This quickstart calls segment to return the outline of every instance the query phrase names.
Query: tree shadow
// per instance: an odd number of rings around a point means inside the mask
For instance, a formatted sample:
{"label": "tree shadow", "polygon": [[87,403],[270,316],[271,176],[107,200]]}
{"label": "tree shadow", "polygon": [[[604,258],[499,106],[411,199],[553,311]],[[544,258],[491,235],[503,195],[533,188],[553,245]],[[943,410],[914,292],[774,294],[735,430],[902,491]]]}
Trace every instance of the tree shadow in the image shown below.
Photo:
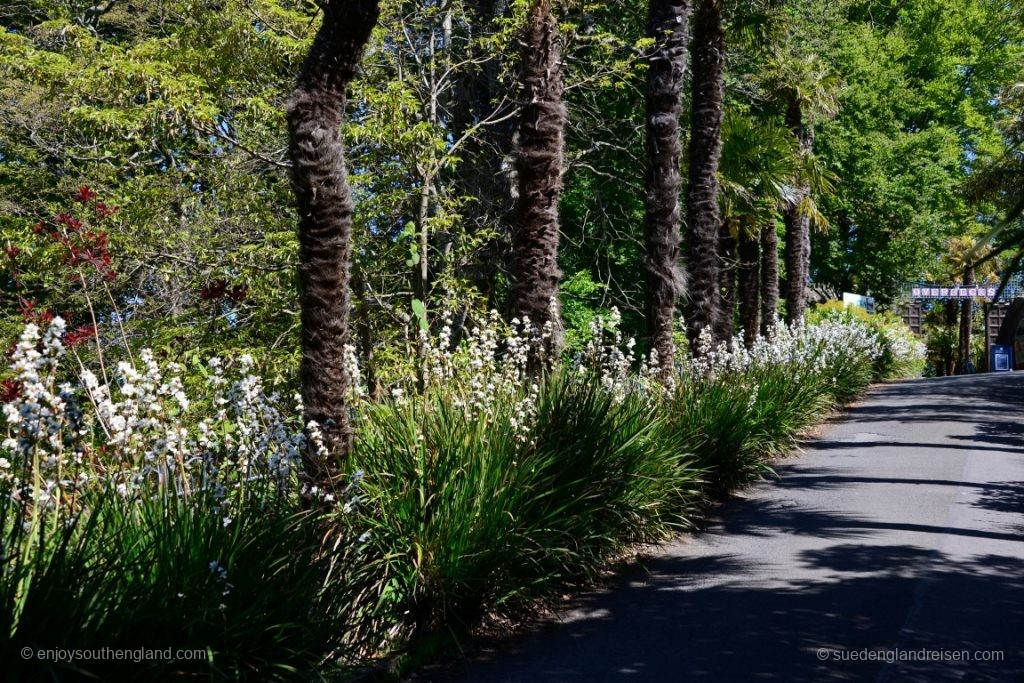
{"label": "tree shadow", "polygon": [[[975,424],[991,419],[993,415],[1005,415],[1012,420],[1020,416],[1020,397],[1024,389],[1024,373],[1006,373],[912,380],[883,385],[871,391],[865,400],[847,407],[838,422],[961,422]],[[1022,444],[1019,439],[1014,445]]]}
{"label": "tree shadow", "polygon": [[[713,682],[773,680],[806,683],[822,681],[1024,681],[1024,534],[997,528],[962,528],[842,513],[826,509],[827,495],[799,499],[800,492],[825,492],[859,486],[893,486],[884,495],[899,495],[905,486],[949,487],[970,492],[971,507],[996,513],[1024,513],[1024,481],[976,482],[908,476],[870,476],[870,472],[783,462],[774,467],[781,479],[771,485],[779,494],[726,501],[715,510],[700,556],[689,555],[685,542],[617,574],[609,589],[578,596],[559,622],[545,622],[515,636],[491,636],[475,644],[466,656],[429,666],[412,678],[417,681],[456,682],[708,681]],[[873,437],[858,442],[836,439],[812,442],[811,450],[901,448],[952,455],[966,451],[1016,457],[1024,443],[1021,408],[1024,373],[936,379],[885,385],[872,392],[870,403],[856,405],[835,422],[939,422],[946,419],[975,425],[971,436],[902,442]],[[933,661],[883,661],[896,647],[903,653],[968,651],[968,659]],[[889,542],[894,532],[920,532],[928,546]],[[973,662],[974,651],[1001,651],[1002,659]],[[953,542],[932,549],[932,538],[954,536]],[[970,552],[980,543],[999,552]],[[789,537],[803,537],[798,544],[786,544]],[[749,538],[772,538],[751,544]]]}
{"label": "tree shadow", "polygon": [[1024,513],[1024,482],[1018,481],[1016,482],[1006,482],[996,485],[984,487],[977,500],[973,501],[972,506],[997,512],[1014,513]]}
{"label": "tree shadow", "polygon": [[[976,421],[975,426],[975,433],[968,436],[954,435],[950,438],[954,439],[997,444],[997,448],[988,448],[975,446],[971,450],[999,450],[1005,452],[1019,453],[1024,452],[1019,446],[1024,445],[1024,424],[1008,420],[1002,421]],[[1020,416],[1019,411],[1016,417]]]}
{"label": "tree shadow", "polygon": [[[744,578],[754,567],[740,565],[735,557],[659,557],[646,561],[647,579],[621,581],[614,590],[581,597],[566,622],[548,625],[511,640],[500,639],[484,642],[473,657],[428,668],[413,678],[417,681],[559,682],[594,681],[733,681],[777,680],[798,683],[875,680],[881,675],[900,681],[1019,681],[1024,665],[1018,634],[1024,631],[1024,561],[1016,557],[985,555],[966,561],[914,546],[881,546],[846,543],[803,553],[800,563],[832,579],[798,579],[764,585]],[[895,647],[904,650],[1001,650],[1004,661],[893,662],[845,659],[842,653],[885,652]],[[957,610],[943,611],[942,604],[921,599],[920,572],[927,572],[927,591],[940,598],[945,595],[976,596],[976,601],[957,600]],[[907,621],[906,614],[923,609],[925,618]]]}
{"label": "tree shadow", "polygon": [[[880,531],[908,531],[929,534],[941,534],[983,539],[1024,542],[1024,535],[1017,533],[1007,533],[994,530],[884,521],[855,515],[839,514],[773,499],[752,499],[739,501],[729,509],[723,509],[721,517],[716,524],[726,536],[731,534],[767,537],[780,534],[804,536],[826,539],[854,538],[871,536]],[[922,484],[931,484],[926,479]]]}

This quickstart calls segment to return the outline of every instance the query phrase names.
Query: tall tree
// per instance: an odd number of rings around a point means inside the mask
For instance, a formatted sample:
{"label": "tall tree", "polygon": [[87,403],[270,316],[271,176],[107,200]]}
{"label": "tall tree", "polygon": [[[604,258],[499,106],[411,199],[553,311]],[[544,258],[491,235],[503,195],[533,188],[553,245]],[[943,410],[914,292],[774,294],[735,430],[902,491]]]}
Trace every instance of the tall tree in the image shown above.
{"label": "tall tree", "polygon": [[744,337],[744,344],[748,349],[752,346],[759,331],[760,312],[759,307],[760,275],[760,249],[759,234],[749,226],[742,225],[739,232],[738,261],[739,315]]}
{"label": "tall tree", "polygon": [[[1012,272],[1017,269],[1011,267],[1007,269],[1001,258],[994,257],[980,262],[976,260],[981,241],[970,233],[979,234],[983,226],[967,223],[962,229],[968,234],[961,234],[948,242],[948,252],[945,258],[946,272],[938,278],[944,281],[960,278],[961,283],[965,286],[971,286],[980,283],[989,283],[997,279],[1004,269]],[[972,327],[974,307],[973,299],[964,299],[960,301],[958,347],[955,370],[958,374],[965,373],[970,360]]]}
{"label": "tall tree", "polygon": [[[957,372],[964,375],[967,371],[970,363],[971,349],[971,333],[973,313],[973,300],[967,297],[961,303],[959,330],[959,347],[957,363]],[[975,273],[972,265],[968,265],[963,271],[963,285],[970,286],[975,284]]]}
{"label": "tall tree", "polygon": [[719,306],[718,315],[715,322],[715,337],[720,340],[728,340],[732,338],[734,331],[738,266],[738,227],[724,215],[719,231],[718,243],[719,289]]}
{"label": "tall tree", "polygon": [[779,285],[778,254],[778,238],[776,224],[773,222],[762,227],[760,234],[761,260],[760,275],[761,279],[760,296],[761,301],[760,332],[762,336],[769,336],[778,322]]}
{"label": "tall tree", "polygon": [[718,240],[721,221],[718,200],[719,184],[717,175],[721,151],[721,130],[723,114],[725,46],[721,0],[701,0],[696,8],[691,49],[692,77],[692,119],[689,149],[689,184],[687,198],[687,250],[690,289],[687,310],[687,324],[692,346],[703,328],[713,327],[718,319],[720,309]]}
{"label": "tall tree", "polygon": [[561,273],[558,267],[559,221],[558,206],[562,185],[566,108],[563,101],[564,79],[560,54],[558,25],[552,13],[552,0],[534,0],[528,11],[522,40],[521,107],[515,163],[518,190],[515,227],[513,231],[510,270],[509,308],[511,315],[532,324],[538,330],[551,325],[552,337],[549,353],[561,345],[562,328],[557,301],[558,285]]}
{"label": "tall tree", "polygon": [[815,138],[814,125],[816,120],[834,116],[837,110],[838,79],[816,55],[795,58],[788,54],[779,54],[773,61],[773,68],[779,81],[779,91],[785,108],[784,121],[797,143],[797,152],[804,163],[795,180],[793,198],[783,210],[783,219],[786,230],[785,244],[787,323],[793,324],[803,319],[807,303],[811,247],[810,230],[813,219],[820,217],[813,199],[813,178],[815,169],[813,151]]}
{"label": "tall tree", "polygon": [[686,66],[689,35],[690,0],[650,0],[647,30],[655,45],[649,60],[646,97],[646,154],[644,238],[645,242],[645,307],[647,330],[651,350],[656,350],[663,372],[670,372],[674,355],[673,332],[677,302],[684,289],[684,276],[678,263],[680,236],[680,119],[682,107],[682,91]]}
{"label": "tall tree", "polygon": [[378,0],[329,0],[324,3],[322,24],[302,66],[287,107],[292,182],[298,210],[301,347],[300,379],[305,421],[316,421],[323,433],[326,456],[317,448],[309,448],[304,456],[307,482],[323,486],[337,482],[340,460],[350,449],[351,429],[346,398],[350,381],[346,367],[345,350],[348,339],[349,280],[354,203],[348,180],[341,129],[346,105],[346,89],[355,74],[361,55],[379,15]]}
{"label": "tall tree", "polygon": [[495,274],[505,271],[510,231],[509,220],[512,210],[512,175],[509,160],[516,126],[515,103],[503,73],[505,62],[515,58],[495,51],[487,42],[493,36],[499,34],[510,10],[508,0],[478,0],[466,3],[469,40],[467,48],[470,65],[458,81],[452,104],[452,132],[455,139],[470,133],[461,153],[462,162],[456,171],[455,185],[466,200],[462,217],[467,234],[492,234],[481,250],[480,257],[470,267],[470,279],[489,305],[494,305]]}
{"label": "tall tree", "polygon": [[[767,225],[774,227],[780,209],[792,200],[792,186],[800,168],[795,144],[788,130],[766,115],[752,115],[730,110],[723,121],[723,143],[720,167],[723,238],[721,242],[723,304],[721,334],[732,334],[733,309],[728,288],[738,286],[739,315],[746,345],[751,346],[758,332],[761,248],[759,243],[761,231]],[[773,319],[777,296],[766,303],[770,310],[765,312],[766,318]],[[768,269],[775,273],[772,278],[777,277],[777,266],[771,265]],[[727,233],[730,241],[723,239]]]}
{"label": "tall tree", "polygon": [[[797,188],[797,192],[794,202],[783,210],[783,219],[785,226],[786,304],[786,315],[787,323],[792,324],[803,320],[806,308],[810,247],[810,218],[801,206],[809,194],[809,188],[802,181]],[[787,102],[786,121],[798,142],[801,153],[809,153],[813,146],[814,135],[812,127],[805,124],[800,106],[794,97]]]}
{"label": "tall tree", "polygon": [[872,294],[881,305],[898,298],[907,282],[924,279],[942,259],[950,238],[979,216],[996,216],[975,202],[964,187],[990,159],[1002,158],[1005,145],[997,124],[1007,103],[1002,95],[1007,84],[1020,81],[1021,47],[1024,42],[1024,6],[1019,2],[980,2],[976,0],[920,0],[904,3],[842,3],[814,0],[821,12],[804,24],[804,35],[823,34],[824,42],[812,46],[842,76],[841,109],[835,120],[816,125],[816,153],[843,178],[835,197],[822,202],[823,213],[845,229],[812,235],[815,251],[812,256],[815,287],[826,287],[836,297],[847,287]]}

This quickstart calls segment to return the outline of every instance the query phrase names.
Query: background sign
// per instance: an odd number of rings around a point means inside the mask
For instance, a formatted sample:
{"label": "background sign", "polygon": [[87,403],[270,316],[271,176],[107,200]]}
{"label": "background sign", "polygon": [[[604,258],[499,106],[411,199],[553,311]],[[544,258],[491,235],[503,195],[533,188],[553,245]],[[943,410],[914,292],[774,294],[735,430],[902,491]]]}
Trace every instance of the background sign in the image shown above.
{"label": "background sign", "polygon": [[1008,345],[992,345],[990,349],[990,368],[992,372],[1008,372],[1014,370],[1013,347]]}
{"label": "background sign", "polygon": [[873,298],[869,296],[865,296],[852,293],[844,292],[843,295],[843,302],[845,306],[853,306],[862,308],[871,313],[875,313],[875,303]]}
{"label": "background sign", "polygon": [[997,290],[997,286],[991,285],[974,286],[952,285],[941,286],[921,285],[913,285],[911,289],[911,297],[917,299],[958,299],[993,298]]}

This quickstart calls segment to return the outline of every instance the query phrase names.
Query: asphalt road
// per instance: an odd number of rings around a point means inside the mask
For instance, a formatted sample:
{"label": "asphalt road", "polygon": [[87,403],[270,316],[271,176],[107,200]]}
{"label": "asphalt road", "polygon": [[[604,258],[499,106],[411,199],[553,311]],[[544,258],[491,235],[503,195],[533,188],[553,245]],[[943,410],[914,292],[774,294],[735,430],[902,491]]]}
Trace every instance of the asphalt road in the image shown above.
{"label": "asphalt road", "polygon": [[805,445],[805,453],[776,467],[781,480],[762,483],[721,507],[704,532],[683,538],[623,573],[606,589],[578,597],[564,613],[519,635],[482,645],[464,657],[425,669],[414,681],[516,682],[737,681],[777,680],[795,683],[827,681],[1024,681],[1024,372],[911,381],[879,387]]}

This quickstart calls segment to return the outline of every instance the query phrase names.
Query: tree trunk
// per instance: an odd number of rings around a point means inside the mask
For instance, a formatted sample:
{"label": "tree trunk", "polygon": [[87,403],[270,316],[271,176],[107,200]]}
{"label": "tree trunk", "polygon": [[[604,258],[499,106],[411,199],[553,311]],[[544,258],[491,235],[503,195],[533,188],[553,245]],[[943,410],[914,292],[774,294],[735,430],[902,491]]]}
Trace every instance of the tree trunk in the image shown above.
{"label": "tree trunk", "polygon": [[517,121],[510,114],[514,104],[505,100],[508,88],[501,78],[506,56],[497,54],[477,42],[478,38],[499,32],[501,24],[508,14],[508,0],[480,0],[466,5],[469,35],[472,40],[468,56],[474,63],[463,70],[451,101],[453,138],[458,139],[468,134],[453,181],[459,194],[466,202],[461,211],[466,235],[474,235],[483,232],[494,232],[497,236],[487,240],[469,266],[466,275],[490,306],[495,306],[495,275],[506,272],[509,257],[510,221],[513,208],[510,160]]}
{"label": "tree trunk", "polygon": [[342,461],[351,447],[351,430],[346,399],[349,383],[344,358],[348,335],[349,284],[352,228],[354,203],[348,181],[341,130],[346,103],[346,87],[355,74],[363,49],[378,18],[378,0],[333,1],[323,4],[323,22],[313,42],[288,103],[287,114],[292,183],[298,212],[301,346],[300,384],[306,422],[316,421],[323,434],[328,457],[323,457],[315,447],[309,447],[304,455],[306,484],[329,488],[339,481]]}
{"label": "tree trunk", "polygon": [[[957,350],[950,344],[943,349],[942,365],[944,365],[940,376],[950,376],[954,374],[956,365],[957,355]],[[955,299],[947,299],[945,302],[945,321],[947,330],[951,335],[953,327],[957,324],[959,308]]]}
{"label": "tree trunk", "polygon": [[982,305],[982,318],[983,322],[982,333],[983,344],[982,345],[982,352],[978,369],[979,372],[989,372],[989,355],[990,336],[989,317],[992,310],[992,304],[986,299]]}
{"label": "tree trunk", "polygon": [[558,206],[562,184],[564,133],[566,110],[563,100],[564,84],[558,41],[558,27],[551,11],[551,0],[536,0],[531,8],[523,36],[521,112],[515,161],[518,187],[516,222],[512,237],[509,295],[511,316],[528,321],[539,331],[550,325],[552,336],[547,351],[553,354],[560,348],[563,331],[557,301],[558,285],[561,274],[557,264],[559,233]]}
{"label": "tree trunk", "polygon": [[771,336],[772,329],[776,326],[779,295],[778,252],[778,240],[775,223],[773,222],[761,228],[761,312],[760,331],[762,336]]}
{"label": "tree trunk", "polygon": [[691,134],[689,149],[689,184],[687,198],[687,253],[689,272],[689,299],[687,309],[687,326],[692,348],[696,349],[696,340],[704,327],[714,328],[720,308],[717,243],[721,220],[718,199],[719,185],[717,175],[721,152],[721,126],[723,114],[723,79],[725,48],[721,0],[701,0],[695,12],[691,50],[693,81]]}
{"label": "tree trunk", "polygon": [[[973,299],[967,298],[961,302],[959,329],[959,350],[957,362],[957,374],[967,374],[968,364],[970,360],[971,333],[973,310]],[[970,286],[975,284],[974,271],[973,266],[967,266],[964,272],[963,285]]]}
{"label": "tree trunk", "polygon": [[[786,297],[787,301],[786,314],[787,323],[792,324],[803,320],[806,309],[809,271],[810,241],[810,219],[806,212],[802,210],[802,205],[810,193],[810,188],[804,180],[796,190],[795,202],[784,210],[784,220],[786,231]],[[809,126],[805,126],[799,104],[795,97],[791,97],[787,107],[786,118],[787,125],[797,139],[801,156],[809,154],[813,146],[813,132]]]}
{"label": "tree trunk", "polygon": [[751,232],[750,226],[741,225],[739,232],[738,257],[738,289],[740,323],[743,329],[744,343],[747,348],[751,348],[759,331],[759,320],[760,250],[760,246],[757,234]]}
{"label": "tree trunk", "polygon": [[737,239],[733,237],[731,227],[728,221],[723,221],[720,228],[718,252],[719,256],[719,280],[720,302],[719,315],[716,324],[716,339],[729,341],[733,335],[736,297]]}
{"label": "tree trunk", "polygon": [[647,330],[650,348],[656,352],[663,376],[671,371],[674,355],[674,320],[678,299],[684,290],[685,280],[678,263],[680,236],[680,123],[682,90],[686,66],[689,29],[690,0],[650,0],[647,26],[648,36],[656,41],[649,63],[646,98],[646,158],[644,235],[645,239],[645,301]]}

